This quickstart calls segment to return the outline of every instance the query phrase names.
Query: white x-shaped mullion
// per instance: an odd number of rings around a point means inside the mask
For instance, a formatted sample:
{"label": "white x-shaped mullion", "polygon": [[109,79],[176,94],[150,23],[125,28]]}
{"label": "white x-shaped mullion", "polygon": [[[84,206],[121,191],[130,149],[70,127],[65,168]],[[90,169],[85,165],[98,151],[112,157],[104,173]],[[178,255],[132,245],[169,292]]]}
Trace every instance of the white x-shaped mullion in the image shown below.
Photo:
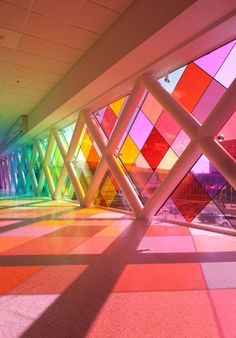
{"label": "white x-shaped mullion", "polygon": [[108,167],[110,169],[125,196],[135,215],[139,213],[142,207],[142,203],[139,199],[133,186],[124,173],[114,155],[117,147],[137,107],[140,103],[146,91],[146,90],[139,80],[137,82],[122,112],[121,113],[110,139],[106,145],[102,136],[102,135],[86,110],[82,112],[83,116],[88,128],[92,135],[102,155],[102,157],[95,172],[92,182],[86,194],[85,201],[85,206],[89,205]]}
{"label": "white x-shaped mullion", "polygon": [[37,148],[35,142],[32,148],[31,159],[29,159],[29,171],[31,178],[33,188],[35,196],[38,196],[37,191],[38,182],[35,173],[34,168],[34,164],[37,151]]}
{"label": "white x-shaped mullion", "polygon": [[[212,162],[234,187],[236,187],[235,176],[232,172],[236,172],[236,163],[224,149],[213,140],[215,136],[233,114],[236,108],[236,98],[234,94],[236,89],[236,79],[231,85],[204,123],[202,125],[191,115],[158,83],[155,80],[150,74],[145,74],[143,78],[145,86],[165,109],[169,112],[191,139],[190,143],[161,184],[156,190],[148,202],[139,214],[139,217],[151,219],[164,203],[194,164],[204,152]],[[226,116],[222,113],[226,110]]]}
{"label": "white x-shaped mullion", "polygon": [[84,126],[84,121],[81,115],[80,115],[77,120],[75,127],[70,144],[68,150],[66,150],[63,143],[61,139],[61,135],[59,133],[57,129],[54,129],[54,135],[60,151],[64,161],[64,163],[61,174],[59,178],[58,185],[56,192],[58,194],[62,191],[62,187],[66,177],[65,173],[68,173],[69,175],[77,197],[79,201],[81,206],[83,206],[84,192],[76,173],[74,166],[72,162],[80,137],[82,131]]}
{"label": "white x-shaped mullion", "polygon": [[44,175],[41,173],[37,191],[38,195],[39,195],[43,187],[44,180],[45,178],[48,185],[50,193],[52,198],[54,198],[55,187],[54,184],[50,170],[48,165],[50,160],[53,149],[55,145],[55,140],[53,134],[53,132],[51,131],[45,155],[44,156],[44,151],[40,142],[37,138],[36,143],[36,144],[39,155],[42,165]]}
{"label": "white x-shaped mullion", "polygon": [[19,151],[16,151],[16,165],[18,169],[20,180],[20,184],[24,193],[26,193],[26,185],[24,173],[22,165],[23,160],[22,153],[21,151],[21,158],[19,155]]}

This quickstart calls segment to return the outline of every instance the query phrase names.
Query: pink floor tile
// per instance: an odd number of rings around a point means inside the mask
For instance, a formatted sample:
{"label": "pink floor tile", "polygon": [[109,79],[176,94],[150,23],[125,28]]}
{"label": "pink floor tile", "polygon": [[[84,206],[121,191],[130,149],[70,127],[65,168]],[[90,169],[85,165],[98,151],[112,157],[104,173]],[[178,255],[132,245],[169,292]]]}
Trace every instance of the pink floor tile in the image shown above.
{"label": "pink floor tile", "polygon": [[87,336],[89,338],[96,338],[107,337],[118,338],[122,337],[129,338],[156,338],[154,337],[163,338],[220,338],[220,333],[217,326],[207,292],[205,291],[183,291],[181,292],[150,292],[128,293],[119,293],[111,294],[99,314],[92,326],[92,328]]}
{"label": "pink floor tile", "polygon": [[21,221],[19,220],[0,220],[0,227],[6,226],[18,223]]}
{"label": "pink floor tile", "polygon": [[15,338],[19,337],[23,334],[25,330],[31,326],[34,322],[58,297],[58,295],[26,295],[18,296],[6,297],[6,301],[0,305],[0,337]]}
{"label": "pink floor tile", "polygon": [[222,337],[229,338],[235,338],[236,334],[236,313],[235,308],[236,310],[236,289],[231,289],[233,290],[211,290],[210,293],[211,298],[215,309],[218,321],[219,321],[222,332]]}
{"label": "pink floor tile", "polygon": [[146,230],[145,236],[186,236],[191,235],[188,228],[183,226],[176,226],[172,225],[166,226],[161,225],[157,224],[159,225],[150,225],[150,226],[147,231]]}
{"label": "pink floor tile", "polygon": [[179,290],[183,290],[206,289],[205,284],[201,270],[200,265],[195,263],[188,263],[186,264],[149,264],[127,265],[121,275],[113,290],[117,292],[132,291],[150,291],[173,290],[171,291]]}
{"label": "pink floor tile", "polygon": [[60,226],[55,226],[45,227],[37,226],[32,223],[32,225],[24,226],[8,231],[1,233],[0,232],[0,237],[37,237],[49,234],[61,228]]}
{"label": "pink floor tile", "polygon": [[215,252],[220,251],[218,252],[231,251],[236,251],[236,237],[232,236],[214,236],[216,237],[210,236],[198,235],[194,235],[193,238],[196,248],[198,252]]}
{"label": "pink floor tile", "polygon": [[200,264],[202,265],[203,272],[205,276],[207,284],[210,289],[229,288],[236,288],[236,262],[211,262],[209,263],[204,263]]}
{"label": "pink floor tile", "polygon": [[103,252],[113,243],[114,239],[113,237],[96,237],[94,236],[83,243],[69,252],[68,254],[100,254]]}
{"label": "pink floor tile", "polygon": [[142,250],[147,253],[153,252],[154,253],[180,252],[195,252],[195,248],[191,237],[189,236],[170,236],[166,237],[162,236],[154,237],[148,236],[143,238],[138,248],[138,250],[142,251]]}

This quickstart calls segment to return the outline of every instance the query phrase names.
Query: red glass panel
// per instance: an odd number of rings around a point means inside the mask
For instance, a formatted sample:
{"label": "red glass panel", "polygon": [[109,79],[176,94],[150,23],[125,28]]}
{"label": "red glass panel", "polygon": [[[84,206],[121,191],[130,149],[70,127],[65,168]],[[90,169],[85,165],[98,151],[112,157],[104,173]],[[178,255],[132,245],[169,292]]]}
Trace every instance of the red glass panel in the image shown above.
{"label": "red glass panel", "polygon": [[181,128],[177,123],[175,119],[166,111],[164,110],[162,113],[155,126],[160,133],[165,139],[168,143],[170,146],[178,134],[180,132]]}
{"label": "red glass panel", "polygon": [[169,145],[168,144],[165,140],[160,134],[157,130],[156,128],[153,128],[141,151],[142,154],[153,170],[155,170],[157,166],[160,162],[168,150],[169,149]]}
{"label": "red glass panel", "polygon": [[199,213],[209,202],[211,200],[209,196],[194,177],[191,173],[188,173],[176,189],[172,195],[172,199],[186,220],[186,221],[191,222]]}
{"label": "red glass panel", "polygon": [[209,75],[196,65],[191,63],[186,68],[173,93],[173,95],[177,98],[179,102],[183,104],[186,109],[191,113],[198,101],[205,91],[210,83],[212,79],[210,75]]}
{"label": "red glass panel", "polygon": [[112,109],[108,106],[107,106],[102,119],[101,124],[102,127],[107,137],[109,138],[111,134],[115,124],[117,120],[117,118],[115,114]]}

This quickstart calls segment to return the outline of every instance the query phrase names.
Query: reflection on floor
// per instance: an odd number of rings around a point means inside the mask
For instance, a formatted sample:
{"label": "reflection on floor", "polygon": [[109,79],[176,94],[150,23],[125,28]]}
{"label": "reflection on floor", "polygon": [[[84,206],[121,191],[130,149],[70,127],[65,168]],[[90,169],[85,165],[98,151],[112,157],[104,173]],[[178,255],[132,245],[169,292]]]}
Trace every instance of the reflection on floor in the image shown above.
{"label": "reflection on floor", "polygon": [[149,224],[144,221],[137,221],[124,214],[97,209],[78,209],[75,204],[66,202],[52,202],[41,200],[0,200],[0,337],[32,337],[36,338],[73,337],[123,338],[154,337],[162,338],[177,337],[205,337],[210,338],[219,337],[236,338],[236,238],[224,235],[156,222]]}

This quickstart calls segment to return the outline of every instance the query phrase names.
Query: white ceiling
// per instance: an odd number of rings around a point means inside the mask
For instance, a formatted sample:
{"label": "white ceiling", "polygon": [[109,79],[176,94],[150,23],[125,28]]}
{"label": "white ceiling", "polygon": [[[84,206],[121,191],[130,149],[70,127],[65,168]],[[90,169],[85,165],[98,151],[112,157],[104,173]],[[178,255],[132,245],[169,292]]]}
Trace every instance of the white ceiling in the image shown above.
{"label": "white ceiling", "polygon": [[0,116],[0,142],[5,132],[20,115],[29,113],[45,96],[64,75],[90,48],[131,4],[135,0],[10,0],[0,1]]}

